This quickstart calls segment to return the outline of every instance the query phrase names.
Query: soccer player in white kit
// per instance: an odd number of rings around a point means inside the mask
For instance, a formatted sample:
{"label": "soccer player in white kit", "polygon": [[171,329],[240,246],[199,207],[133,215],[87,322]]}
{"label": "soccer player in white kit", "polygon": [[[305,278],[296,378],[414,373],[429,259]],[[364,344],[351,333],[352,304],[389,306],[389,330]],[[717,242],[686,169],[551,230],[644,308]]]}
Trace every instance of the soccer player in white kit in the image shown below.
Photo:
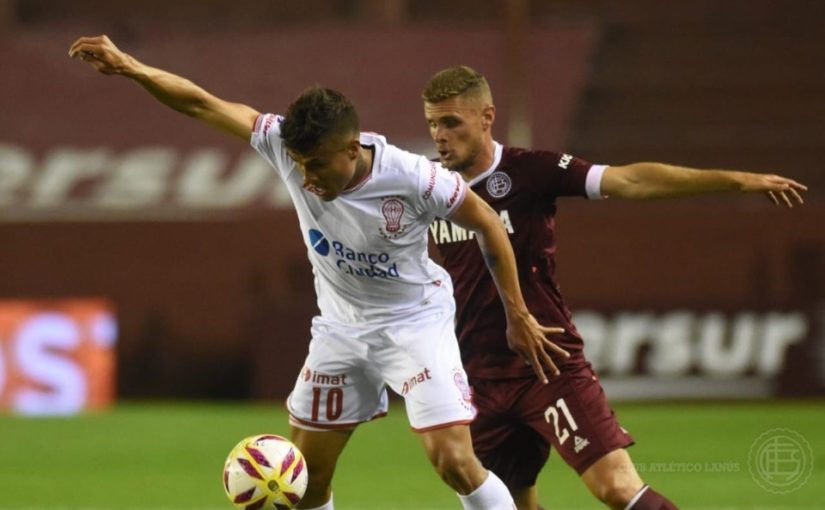
{"label": "soccer player in white kit", "polygon": [[288,109],[285,117],[260,113],[246,105],[223,101],[182,77],[143,64],[118,49],[106,36],[78,39],[68,51],[104,74],[119,74],[132,79],[167,106],[248,141],[272,165],[284,181],[295,206],[313,270],[320,314],[313,321],[309,353],[288,401],[293,440],[305,455],[309,474],[308,489],[298,508],[333,510],[331,483],[337,460],[356,425],[387,413],[386,385],[404,397],[411,427],[419,434],[428,457],[444,481],[457,492],[465,509],[515,509],[507,488],[496,475],[484,468],[473,453],[468,425],[476,415],[454,332],[455,305],[449,275],[427,257],[427,229],[435,217],[442,217],[475,233],[506,310],[509,340],[536,346],[531,362],[544,364],[554,373],[559,372],[542,347],[567,354],[545,337],[563,329],[541,327],[527,309],[520,291],[512,248],[496,213],[470,190],[459,174],[388,144],[382,136],[359,132],[357,115],[351,103],[341,93],[317,87],[305,91]]}

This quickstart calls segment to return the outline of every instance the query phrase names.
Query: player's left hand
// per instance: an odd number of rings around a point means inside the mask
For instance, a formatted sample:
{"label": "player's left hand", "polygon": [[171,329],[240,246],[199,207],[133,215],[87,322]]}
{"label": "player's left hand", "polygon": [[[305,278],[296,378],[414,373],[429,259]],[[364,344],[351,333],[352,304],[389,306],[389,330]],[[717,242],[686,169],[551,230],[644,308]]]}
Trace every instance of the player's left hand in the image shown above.
{"label": "player's left hand", "polygon": [[550,352],[560,355],[566,358],[570,356],[568,352],[547,338],[547,335],[560,334],[565,332],[564,328],[541,326],[532,314],[528,314],[521,319],[509,319],[506,334],[509,348],[524,358],[525,362],[532,366],[536,376],[545,384],[549,383],[545,373],[545,368],[555,375],[559,375],[559,370],[551,357]]}
{"label": "player's left hand", "polygon": [[76,40],[69,49],[69,56],[72,58],[79,58],[88,63],[98,71],[105,75],[122,73],[128,62],[128,56],[123,52],[105,35],[101,35],[94,37],[82,37]]}
{"label": "player's left hand", "polygon": [[788,178],[772,174],[742,173],[742,191],[747,192],[764,192],[771,201],[776,205],[783,205],[791,209],[795,203],[801,205],[804,203],[801,193],[808,190],[807,186]]}

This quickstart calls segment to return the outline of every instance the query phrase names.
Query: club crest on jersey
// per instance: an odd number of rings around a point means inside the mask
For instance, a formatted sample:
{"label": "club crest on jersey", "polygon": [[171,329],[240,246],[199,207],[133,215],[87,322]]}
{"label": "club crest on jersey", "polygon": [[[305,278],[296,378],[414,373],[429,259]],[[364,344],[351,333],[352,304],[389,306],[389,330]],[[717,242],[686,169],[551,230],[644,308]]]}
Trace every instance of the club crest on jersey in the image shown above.
{"label": "club crest on jersey", "polygon": [[486,189],[491,196],[495,198],[501,198],[505,196],[510,192],[512,185],[511,178],[505,172],[496,171],[488,179],[486,185]]}
{"label": "club crest on jersey", "polygon": [[403,201],[396,197],[382,197],[382,202],[380,207],[381,213],[384,219],[384,223],[381,229],[381,236],[388,239],[393,239],[399,236],[405,232],[408,225],[402,223],[403,216],[405,211],[405,206]]}

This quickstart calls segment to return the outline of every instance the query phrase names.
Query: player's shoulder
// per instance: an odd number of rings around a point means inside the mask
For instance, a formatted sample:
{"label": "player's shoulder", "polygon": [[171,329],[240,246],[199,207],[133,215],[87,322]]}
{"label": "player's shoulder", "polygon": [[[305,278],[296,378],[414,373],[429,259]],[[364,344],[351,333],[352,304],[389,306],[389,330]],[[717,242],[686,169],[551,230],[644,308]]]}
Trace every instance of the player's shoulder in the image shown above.
{"label": "player's shoulder", "polygon": [[422,155],[413,153],[398,147],[388,142],[384,136],[375,133],[363,132],[361,135],[361,141],[362,145],[374,147],[377,165],[373,170],[379,173],[390,174],[407,174],[413,176],[418,175],[423,161],[426,161],[426,157]]}
{"label": "player's shoulder", "polygon": [[360,141],[362,145],[369,146],[377,146],[384,147],[389,145],[385,136],[374,132],[362,131],[360,134]]}
{"label": "player's shoulder", "polygon": [[508,167],[530,169],[542,169],[557,168],[566,169],[569,163],[575,158],[571,155],[563,152],[547,150],[505,146],[502,153],[502,158],[500,163],[500,167]]}
{"label": "player's shoulder", "polygon": [[282,115],[271,113],[259,113],[254,121],[251,132],[251,137],[254,141],[255,138],[265,139],[273,135],[276,140],[280,139],[280,127],[284,119]]}

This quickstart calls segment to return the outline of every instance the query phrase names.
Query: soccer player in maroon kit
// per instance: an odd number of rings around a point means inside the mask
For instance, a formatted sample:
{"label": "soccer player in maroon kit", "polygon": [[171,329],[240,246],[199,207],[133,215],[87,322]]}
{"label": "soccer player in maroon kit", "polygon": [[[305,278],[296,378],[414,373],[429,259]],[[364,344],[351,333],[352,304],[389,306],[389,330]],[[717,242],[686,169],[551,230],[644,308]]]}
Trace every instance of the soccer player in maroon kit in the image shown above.
{"label": "soccer player in maroon kit", "polygon": [[[763,192],[777,205],[803,204],[800,194],[808,188],[792,180],[775,175],[715,170],[699,170],[658,163],[638,163],[622,166],[594,165],[567,154],[502,146],[492,139],[491,129],[496,116],[490,89],[483,75],[465,66],[444,69],[432,77],[424,89],[425,115],[443,166],[461,173],[475,191],[496,210],[509,233],[517,259],[520,281],[529,310],[543,325],[562,326],[566,332],[541,344],[507,345],[505,314],[479,249],[469,233],[444,219],[431,224],[431,233],[446,268],[454,281],[457,306],[456,320],[462,357],[474,391],[474,401],[480,413],[471,426],[474,447],[480,460],[507,484],[520,510],[539,509],[535,482],[552,446],[575,469],[594,496],[613,509],[675,509],[674,504],[642,482],[625,448],[635,441],[620,425],[608,404],[598,378],[583,354],[583,339],[577,331],[555,281],[555,199],[560,196],[583,196],[593,199],[609,196],[636,199],[681,196],[722,191]],[[559,346],[570,355],[559,353]]]}

